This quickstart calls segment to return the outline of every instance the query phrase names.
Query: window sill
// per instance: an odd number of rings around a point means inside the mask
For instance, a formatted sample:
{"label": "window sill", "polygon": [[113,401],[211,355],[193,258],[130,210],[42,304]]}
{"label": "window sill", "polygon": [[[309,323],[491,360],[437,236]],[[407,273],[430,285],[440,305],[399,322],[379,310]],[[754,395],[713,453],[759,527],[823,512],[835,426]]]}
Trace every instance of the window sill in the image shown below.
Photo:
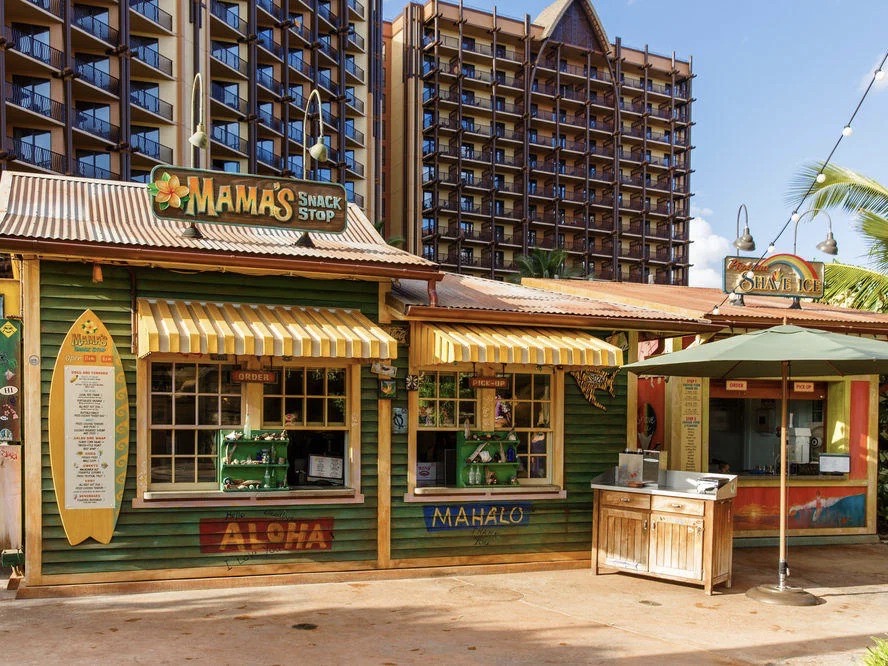
{"label": "window sill", "polygon": [[132,505],[134,509],[193,507],[289,506],[303,504],[333,504],[364,503],[364,496],[352,488],[337,488],[335,489],[287,490],[254,492],[246,491],[241,492],[205,491],[146,491],[141,496],[133,499]]}
{"label": "window sill", "polygon": [[442,487],[418,487],[404,495],[404,502],[427,502],[453,498],[463,500],[489,500],[493,498],[500,500],[554,499],[563,499],[567,497],[567,492],[560,487],[552,485],[541,485],[539,486],[499,486],[462,488]]}

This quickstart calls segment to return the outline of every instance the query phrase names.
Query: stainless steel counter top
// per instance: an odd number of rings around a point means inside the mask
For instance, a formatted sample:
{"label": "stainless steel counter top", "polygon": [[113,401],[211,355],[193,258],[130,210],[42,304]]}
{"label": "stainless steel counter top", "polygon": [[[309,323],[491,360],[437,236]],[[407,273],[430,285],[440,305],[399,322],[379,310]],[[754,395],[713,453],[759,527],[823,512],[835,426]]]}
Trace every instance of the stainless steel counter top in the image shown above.
{"label": "stainless steel counter top", "polygon": [[[737,476],[726,474],[702,473],[672,471],[666,470],[665,475],[665,484],[649,484],[642,487],[632,487],[615,483],[615,475],[614,470],[610,470],[592,479],[590,486],[594,489],[605,490],[617,490],[623,492],[701,499],[714,501],[736,497],[737,487]],[[714,479],[718,481],[719,486],[710,491],[702,492],[697,491],[698,481],[702,479]]]}

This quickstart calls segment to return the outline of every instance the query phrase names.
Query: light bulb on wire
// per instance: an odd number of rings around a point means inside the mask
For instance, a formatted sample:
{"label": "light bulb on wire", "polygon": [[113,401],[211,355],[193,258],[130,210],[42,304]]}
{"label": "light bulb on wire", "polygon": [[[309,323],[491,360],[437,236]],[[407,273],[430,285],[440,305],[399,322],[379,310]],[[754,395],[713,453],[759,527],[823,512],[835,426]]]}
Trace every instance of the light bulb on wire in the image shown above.
{"label": "light bulb on wire", "polygon": [[842,134],[844,137],[848,137],[852,135],[853,133],[853,129],[850,125],[846,125],[842,130]]}

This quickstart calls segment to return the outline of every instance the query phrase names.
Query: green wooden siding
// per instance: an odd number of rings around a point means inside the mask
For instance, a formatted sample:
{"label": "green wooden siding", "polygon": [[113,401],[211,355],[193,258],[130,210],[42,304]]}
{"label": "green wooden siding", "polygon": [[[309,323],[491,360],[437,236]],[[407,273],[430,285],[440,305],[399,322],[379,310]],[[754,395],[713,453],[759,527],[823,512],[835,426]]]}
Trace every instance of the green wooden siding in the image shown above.
{"label": "green wooden siding", "polygon": [[[446,505],[473,504],[454,498],[436,498],[423,503],[404,502],[407,485],[407,435],[393,435],[392,540],[392,559],[506,555],[590,551],[592,531],[592,500],[591,479],[617,462],[617,454],[625,448],[626,408],[626,375],[622,372],[615,382],[615,397],[599,394],[598,398],[607,408],[606,412],[592,406],[583,396],[572,377],[565,376],[565,427],[564,482],[567,498],[555,500],[505,500],[506,503],[526,502],[531,504],[532,511],[526,524],[494,527],[482,530],[462,529],[428,532],[422,511],[425,505]],[[496,503],[495,498],[485,499],[480,504]],[[397,406],[406,406],[406,400],[399,397]],[[399,377],[405,372],[399,361]]]}
{"label": "green wooden siding", "polygon": [[[226,273],[195,273],[142,269],[103,267],[104,281],[98,285],[91,282],[91,265],[43,262],[41,268],[42,491],[43,527],[42,567],[44,575],[71,574],[212,566],[252,566],[260,564],[375,561],[377,554],[377,381],[367,367],[362,368],[361,426],[362,504],[295,506],[206,508],[133,509],[136,469],[136,361],[132,348],[131,311],[134,296],[199,300],[357,308],[374,321],[377,317],[377,284],[354,281],[328,281],[281,277],[249,277]],[[130,453],[123,501],[113,539],[105,546],[90,539],[76,546],[69,546],[61,524],[52,483],[47,436],[48,393],[57,352],[71,324],[86,308],[92,308],[110,330],[125,368],[131,411]],[[256,555],[235,563],[233,556],[201,553],[198,536],[201,518],[225,518],[229,511],[241,512],[245,518],[270,518],[270,512],[284,512],[289,519],[334,518],[334,540],[332,550]]]}

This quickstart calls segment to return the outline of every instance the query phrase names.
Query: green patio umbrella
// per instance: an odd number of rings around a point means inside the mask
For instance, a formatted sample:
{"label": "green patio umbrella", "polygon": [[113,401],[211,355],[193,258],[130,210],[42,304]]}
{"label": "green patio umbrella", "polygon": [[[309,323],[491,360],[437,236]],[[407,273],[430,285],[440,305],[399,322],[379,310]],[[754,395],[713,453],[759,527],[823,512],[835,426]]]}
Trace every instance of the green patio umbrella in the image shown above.
{"label": "green patio umbrella", "polygon": [[702,377],[719,379],[781,377],[782,387],[780,454],[780,542],[777,586],[762,586],[750,591],[749,595],[764,602],[791,605],[812,605],[818,601],[805,591],[785,585],[788,569],[786,558],[786,444],[788,420],[788,382],[790,376],[797,377],[888,374],[888,342],[784,324],[628,364],[621,367],[635,374]]}

